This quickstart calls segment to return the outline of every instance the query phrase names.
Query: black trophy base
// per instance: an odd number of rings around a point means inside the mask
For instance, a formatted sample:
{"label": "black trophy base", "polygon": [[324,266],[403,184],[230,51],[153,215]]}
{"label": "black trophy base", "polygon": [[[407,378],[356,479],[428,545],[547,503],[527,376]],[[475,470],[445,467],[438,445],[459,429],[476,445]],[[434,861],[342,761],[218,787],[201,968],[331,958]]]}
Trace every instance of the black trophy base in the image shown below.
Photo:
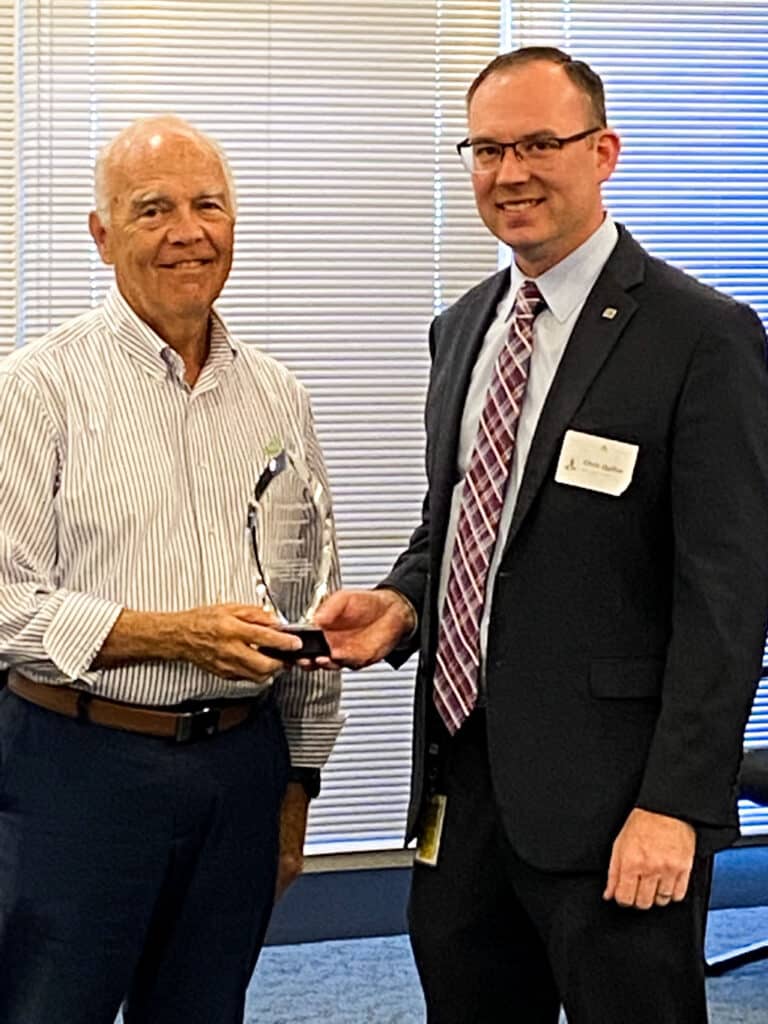
{"label": "black trophy base", "polygon": [[322,630],[318,627],[309,625],[289,625],[282,626],[282,631],[287,632],[299,637],[302,641],[302,648],[292,651],[287,651],[269,647],[259,647],[260,651],[270,657],[286,662],[291,662],[301,659],[315,659],[319,657],[330,657],[330,649]]}

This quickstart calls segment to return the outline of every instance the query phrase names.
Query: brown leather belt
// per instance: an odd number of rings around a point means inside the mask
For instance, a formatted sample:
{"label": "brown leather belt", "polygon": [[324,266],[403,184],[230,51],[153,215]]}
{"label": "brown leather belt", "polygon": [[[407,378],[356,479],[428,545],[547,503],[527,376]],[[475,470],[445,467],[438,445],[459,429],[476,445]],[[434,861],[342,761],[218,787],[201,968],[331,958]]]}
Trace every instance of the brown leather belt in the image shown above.
{"label": "brown leather belt", "polygon": [[264,697],[258,696],[247,700],[205,703],[191,711],[168,711],[113,701],[67,685],[52,685],[36,683],[11,670],[7,685],[15,695],[42,708],[76,719],[108,727],[155,737],[170,739],[180,744],[208,737],[228,730],[246,721],[264,701]]}

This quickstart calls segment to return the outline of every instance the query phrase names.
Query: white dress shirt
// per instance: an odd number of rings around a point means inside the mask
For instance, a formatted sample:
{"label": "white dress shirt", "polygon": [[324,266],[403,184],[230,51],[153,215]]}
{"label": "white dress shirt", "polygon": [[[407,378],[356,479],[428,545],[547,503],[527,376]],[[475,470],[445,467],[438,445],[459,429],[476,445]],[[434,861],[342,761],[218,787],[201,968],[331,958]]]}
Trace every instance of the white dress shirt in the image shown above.
{"label": "white dress shirt", "polygon": [[[122,609],[176,611],[228,601],[255,604],[258,578],[246,528],[248,503],[274,441],[300,458],[326,489],[328,485],[306,391],[283,366],[254,347],[237,342],[214,312],[211,316],[210,353],[193,388],[184,381],[184,362],[128,305],[115,287],[103,305],[63,325],[0,361],[0,664],[12,665],[34,681],[80,685],[110,699],[150,705],[174,704],[187,700],[251,695],[263,692],[264,684],[220,678],[187,661],[149,661],[93,671],[89,668]],[[339,712],[339,673],[293,670],[276,676],[273,683],[294,765],[322,766],[344,721]],[[333,583],[339,582],[334,550]]]}

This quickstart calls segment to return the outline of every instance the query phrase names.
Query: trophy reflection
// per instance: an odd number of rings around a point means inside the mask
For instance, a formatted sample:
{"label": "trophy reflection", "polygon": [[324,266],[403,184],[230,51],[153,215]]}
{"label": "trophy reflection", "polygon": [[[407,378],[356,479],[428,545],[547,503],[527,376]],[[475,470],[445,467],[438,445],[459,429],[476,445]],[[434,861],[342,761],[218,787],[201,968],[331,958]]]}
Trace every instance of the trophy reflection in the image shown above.
{"label": "trophy reflection", "polygon": [[256,484],[248,509],[248,525],[255,565],[254,578],[256,603],[275,614],[283,628],[301,638],[303,648],[289,654],[266,647],[260,649],[266,654],[284,660],[329,656],[330,651],[322,630],[311,623],[313,615],[328,592],[333,556],[333,522],[330,498],[323,484],[312,476],[303,461],[284,450],[270,457]]}

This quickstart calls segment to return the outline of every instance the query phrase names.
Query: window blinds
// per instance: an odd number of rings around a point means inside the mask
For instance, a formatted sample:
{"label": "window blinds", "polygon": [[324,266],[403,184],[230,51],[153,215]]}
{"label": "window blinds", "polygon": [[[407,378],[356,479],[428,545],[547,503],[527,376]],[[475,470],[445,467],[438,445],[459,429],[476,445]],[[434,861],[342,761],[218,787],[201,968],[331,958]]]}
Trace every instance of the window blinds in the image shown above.
{"label": "window blinds", "polygon": [[[496,246],[477,220],[470,190],[452,147],[463,135],[463,95],[468,81],[498,50],[499,10],[497,2],[302,2],[128,2],[117,0],[25,0],[20,5],[21,130],[19,144],[25,202],[18,246],[23,254],[20,334],[27,340],[98,301],[110,280],[87,233],[93,160],[101,144],[134,117],[171,109],[217,137],[231,159],[238,188],[239,211],[233,272],[218,305],[238,335],[267,349],[292,367],[309,387],[332,481],[345,585],[367,587],[381,578],[405,542],[418,517],[424,485],[422,409],[428,369],[427,329],[435,310],[496,268]],[[344,701],[348,721],[324,777],[323,793],[312,805],[308,849],[316,852],[401,846],[409,777],[413,669],[412,663],[398,673],[383,665],[345,677]]]}
{"label": "window blinds", "polygon": [[[174,110],[213,134],[227,150],[236,174],[240,203],[235,266],[219,306],[240,337],[268,349],[291,366],[310,388],[334,489],[346,585],[368,586],[384,574],[417,520],[422,490],[422,406],[428,368],[426,333],[431,315],[496,268],[497,247],[479,223],[453,145],[465,134],[463,93],[474,75],[498,50],[534,43],[559,45],[595,65],[606,81],[609,115],[625,141],[619,172],[606,191],[609,207],[649,249],[750,303],[768,318],[768,105],[768,4],[751,0],[688,2],[508,2],[285,0],[166,0],[149,4],[112,0],[0,0],[0,159],[8,186],[0,203],[1,352],[99,301],[110,279],[86,232],[93,160],[100,145],[134,116]],[[323,795],[313,804],[308,849],[318,852],[397,847],[401,841],[408,785],[413,664],[398,672],[379,666],[346,677],[344,702],[349,719],[325,775]],[[768,743],[768,683],[756,701],[748,743]],[[746,831],[768,830],[766,812],[744,806]]]}
{"label": "window blinds", "polygon": [[0,179],[4,183],[0,198],[0,355],[14,346],[15,341],[16,313],[17,187],[15,133],[16,101],[16,86],[15,13],[14,4],[8,0],[0,0]]}

